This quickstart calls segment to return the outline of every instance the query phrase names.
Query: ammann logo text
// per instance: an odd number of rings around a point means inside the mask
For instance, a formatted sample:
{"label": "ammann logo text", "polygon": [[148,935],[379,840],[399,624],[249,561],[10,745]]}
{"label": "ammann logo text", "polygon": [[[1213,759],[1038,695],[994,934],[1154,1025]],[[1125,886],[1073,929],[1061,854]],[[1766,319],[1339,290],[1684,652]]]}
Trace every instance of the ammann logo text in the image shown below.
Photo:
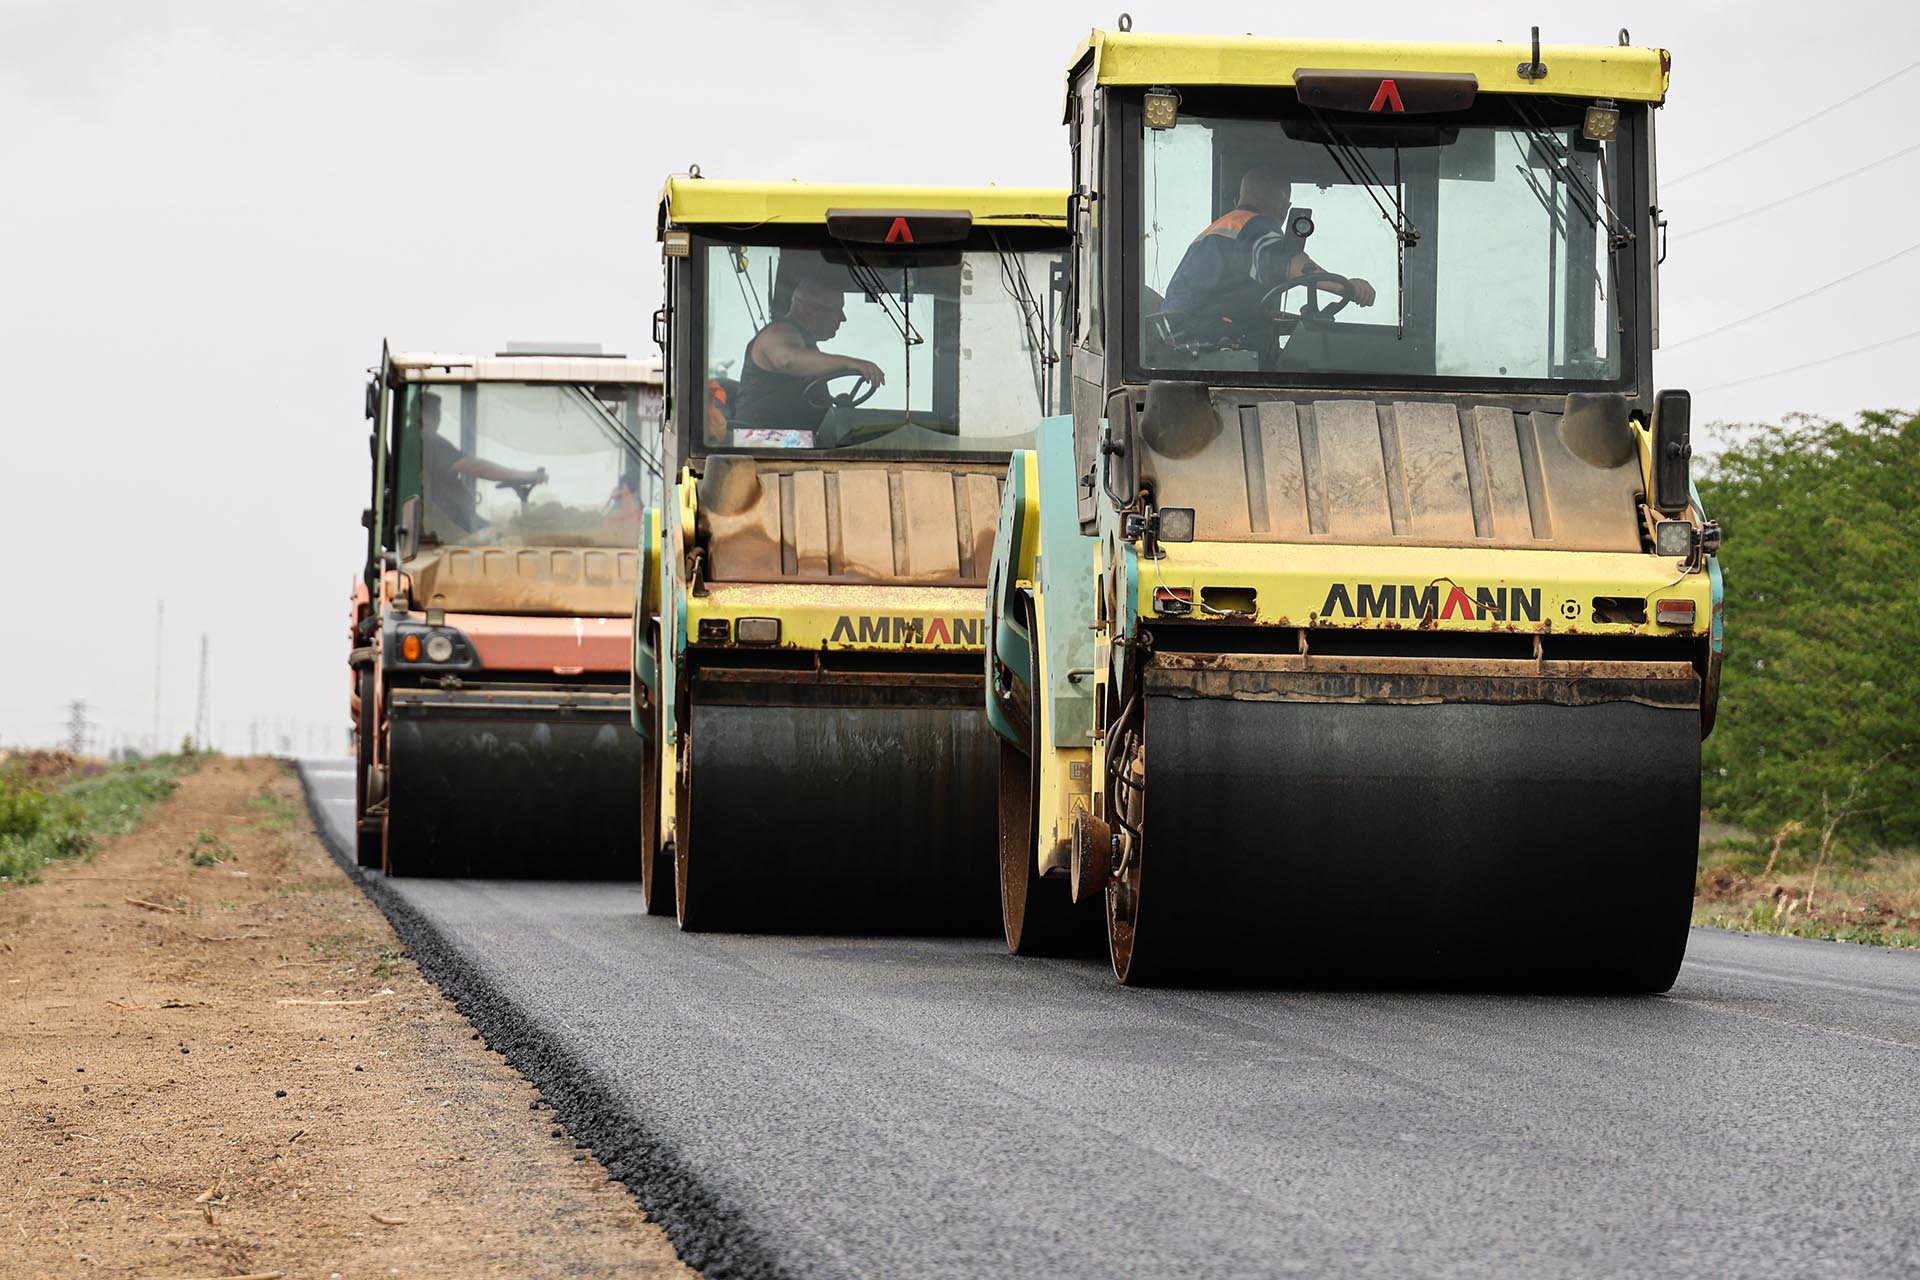
{"label": "ammann logo text", "polygon": [[828,643],[925,644],[980,645],[985,620],[979,618],[956,618],[895,615],[842,615],[837,619]]}
{"label": "ammann logo text", "polygon": [[1321,617],[1380,618],[1408,621],[1447,620],[1541,621],[1541,589],[1520,587],[1474,588],[1470,596],[1467,589],[1454,584],[1334,583],[1320,611]]}

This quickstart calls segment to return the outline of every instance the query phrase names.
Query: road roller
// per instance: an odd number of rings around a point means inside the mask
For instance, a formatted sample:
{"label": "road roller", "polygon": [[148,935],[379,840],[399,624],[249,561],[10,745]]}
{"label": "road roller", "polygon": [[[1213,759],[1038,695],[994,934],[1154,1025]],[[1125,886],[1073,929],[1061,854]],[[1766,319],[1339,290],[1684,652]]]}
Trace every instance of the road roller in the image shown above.
{"label": "road roller", "polygon": [[350,664],[357,759],[357,858],[390,874],[557,878],[639,878],[639,750],[628,727],[632,617],[645,511],[660,504],[662,384],[658,362],[603,353],[597,344],[516,343],[494,356],[384,350],[366,385],[372,480],[364,570],[352,593]]}
{"label": "road roller", "polygon": [[1719,527],[1705,516],[1689,475],[1691,397],[1652,380],[1663,221],[1654,182],[1654,116],[1668,93],[1669,54],[1659,49],[1502,43],[1439,45],[1094,33],[1071,60],[1066,99],[1074,172],[1070,407],[1012,459],[989,570],[987,707],[1005,750],[997,785],[1005,940],[1021,955],[1103,943],[1120,982],[1652,992],[1670,987],[1686,947],[1699,825],[1700,740],[1712,727],[1721,659]]}
{"label": "road roller", "polygon": [[1066,192],[1012,188],[848,186],[715,180],[693,173],[668,180],[658,203],[666,302],[656,321],[667,369],[666,500],[649,522],[632,662],[633,722],[645,751],[640,858],[647,909],[692,930],[991,934],[996,919],[994,871],[979,851],[993,838],[998,744],[981,715],[985,581],[1008,459],[1064,401]]}

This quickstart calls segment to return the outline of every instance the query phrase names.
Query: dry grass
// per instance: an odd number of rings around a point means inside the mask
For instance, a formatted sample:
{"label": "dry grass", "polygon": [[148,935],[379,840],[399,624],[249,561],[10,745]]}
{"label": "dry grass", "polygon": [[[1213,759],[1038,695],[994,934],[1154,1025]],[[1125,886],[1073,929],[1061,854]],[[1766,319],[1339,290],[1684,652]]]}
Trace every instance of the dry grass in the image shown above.
{"label": "dry grass", "polygon": [[1762,836],[1710,823],[1703,829],[1693,922],[1700,925],[1875,945],[1920,949],[1920,851],[1862,848],[1836,843],[1821,863],[1816,834],[1790,827]]}

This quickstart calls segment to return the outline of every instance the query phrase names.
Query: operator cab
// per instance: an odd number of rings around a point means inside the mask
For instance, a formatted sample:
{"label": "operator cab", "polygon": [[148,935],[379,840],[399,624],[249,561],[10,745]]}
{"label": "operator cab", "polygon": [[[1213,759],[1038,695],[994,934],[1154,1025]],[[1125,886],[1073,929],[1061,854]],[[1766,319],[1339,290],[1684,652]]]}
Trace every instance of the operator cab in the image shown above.
{"label": "operator cab", "polygon": [[1483,90],[1474,74],[1285,68],[1272,86],[1110,84],[1092,55],[1076,71],[1069,108],[1083,193],[1083,243],[1117,312],[1103,315],[1099,286],[1081,299],[1078,340],[1105,346],[1110,384],[1168,377],[1235,385],[1555,391],[1635,389],[1644,380],[1650,332],[1650,103]]}
{"label": "operator cab", "polygon": [[394,491],[388,510],[411,547],[466,547],[631,548],[639,537],[641,512],[660,501],[660,378],[656,365],[598,351],[510,348],[494,357],[394,353],[378,381],[381,415],[393,423],[389,473]]}
{"label": "operator cab", "polygon": [[[755,455],[791,463],[806,455],[863,460],[998,460],[1030,442],[1033,424],[1064,406],[1065,247],[1059,217],[1002,211],[1047,205],[1036,193],[985,191],[991,205],[962,192],[920,194],[984,207],[876,208],[857,204],[881,194],[856,188],[779,187],[675,178],[662,195],[662,234],[667,253],[669,315],[661,334],[670,351],[674,468],[710,455]],[[794,206],[745,226],[726,211],[741,201],[784,198]]]}
{"label": "operator cab", "polygon": [[[1122,152],[1136,155],[1137,173],[1122,198],[1138,202],[1138,235],[1126,243],[1137,283],[1136,357],[1144,373],[1197,373],[1232,382],[1244,373],[1277,381],[1320,376],[1613,386],[1624,378],[1621,289],[1635,274],[1624,169],[1633,134],[1587,137],[1585,105],[1489,95],[1476,101],[1474,77],[1426,77],[1424,99],[1393,77],[1355,73],[1394,107],[1384,113],[1318,106],[1316,90],[1186,91],[1170,123],[1125,132]],[[1212,274],[1195,284],[1202,262]]]}

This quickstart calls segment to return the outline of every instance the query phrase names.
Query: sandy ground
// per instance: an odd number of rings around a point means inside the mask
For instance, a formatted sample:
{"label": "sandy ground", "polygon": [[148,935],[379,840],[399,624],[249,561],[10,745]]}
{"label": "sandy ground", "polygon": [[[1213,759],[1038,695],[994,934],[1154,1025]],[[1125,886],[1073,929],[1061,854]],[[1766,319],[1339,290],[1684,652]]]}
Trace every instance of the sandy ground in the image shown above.
{"label": "sandy ground", "polygon": [[532,1087],[493,1053],[405,957],[383,917],[329,860],[310,829],[296,781],[270,761],[210,759],[132,835],[110,840],[91,862],[49,869],[43,884],[0,892],[0,1162],[11,1192],[0,1206],[0,1276],[301,1277],[536,1275],[692,1276],[618,1183],[562,1130]]}

